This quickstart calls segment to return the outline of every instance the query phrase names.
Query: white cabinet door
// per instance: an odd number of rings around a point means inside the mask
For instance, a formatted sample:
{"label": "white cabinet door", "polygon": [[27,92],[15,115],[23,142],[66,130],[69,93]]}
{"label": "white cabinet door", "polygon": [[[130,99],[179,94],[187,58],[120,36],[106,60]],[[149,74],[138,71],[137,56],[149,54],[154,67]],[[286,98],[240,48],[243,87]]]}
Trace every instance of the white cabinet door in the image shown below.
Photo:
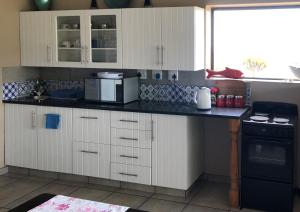
{"label": "white cabinet door", "polygon": [[73,135],[73,140],[77,142],[86,142],[97,143],[110,144],[110,111],[93,110],[81,109],[73,109],[73,128],[74,126]]}
{"label": "white cabinet door", "polygon": [[128,112],[122,112],[112,111],[111,114],[111,127],[121,129],[127,129],[146,130],[150,130],[152,129],[151,114],[144,113]]}
{"label": "white cabinet door", "polygon": [[203,152],[201,132],[203,127],[199,119],[185,116],[165,115],[161,115],[153,114],[152,116],[154,124],[154,139],[152,145],[152,185],[178,189],[187,190],[203,172]]}
{"label": "white cabinet door", "polygon": [[175,7],[173,8],[165,8],[161,9],[162,11],[162,57],[162,69],[165,70],[191,70],[189,71],[204,69],[204,10],[200,8],[194,7]]}
{"label": "white cabinet door", "polygon": [[36,169],[37,167],[37,141],[36,118],[36,106],[5,104],[5,161],[6,165],[16,166],[20,167]]}
{"label": "white cabinet door", "polygon": [[120,181],[136,183],[140,184],[151,185],[151,168],[149,167],[138,166],[127,164],[115,163],[111,163],[111,179]]}
{"label": "white cabinet door", "polygon": [[53,46],[54,50],[53,56],[54,60],[54,66],[63,67],[86,67],[87,62],[87,49],[85,48],[87,45],[86,33],[87,27],[86,16],[84,11],[54,11],[53,14],[53,23],[52,27],[54,32],[54,42]]}
{"label": "white cabinet door", "polygon": [[52,29],[52,12],[21,12],[20,15],[20,29],[21,51],[21,66],[51,66],[53,61],[52,54],[53,53],[52,40],[54,36]]}
{"label": "white cabinet door", "polygon": [[121,9],[108,9],[106,10],[91,10],[86,13],[86,39],[86,46],[85,46],[87,61],[87,67],[94,68],[122,68],[122,30]]}
{"label": "white cabinet door", "polygon": [[123,50],[123,68],[128,69],[140,69],[161,70],[161,65],[160,59],[161,57],[160,53],[161,39],[161,9],[157,8],[137,8],[135,9],[122,9],[122,28]]}
{"label": "white cabinet door", "polygon": [[73,173],[75,174],[88,176],[95,177],[106,178],[107,180],[110,176],[110,145],[100,144],[89,143],[77,142],[73,142]]}
{"label": "white cabinet door", "polygon": [[[72,109],[68,108],[46,107],[42,106],[37,109],[39,127],[38,128],[38,169],[42,170],[58,172],[67,173],[72,173]],[[60,123],[58,129],[46,129],[45,125],[46,119],[45,114],[60,114]]]}

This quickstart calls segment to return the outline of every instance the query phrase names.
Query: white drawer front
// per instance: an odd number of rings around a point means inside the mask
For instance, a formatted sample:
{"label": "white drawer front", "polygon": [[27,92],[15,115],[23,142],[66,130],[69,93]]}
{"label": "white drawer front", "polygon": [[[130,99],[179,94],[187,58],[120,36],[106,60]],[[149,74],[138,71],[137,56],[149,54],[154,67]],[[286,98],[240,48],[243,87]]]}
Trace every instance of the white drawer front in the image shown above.
{"label": "white drawer front", "polygon": [[128,147],[116,146],[111,145],[111,162],[126,164],[141,166],[151,167],[151,149],[144,149]]}
{"label": "white drawer front", "polygon": [[106,144],[110,144],[110,112],[108,111],[95,110],[79,109],[74,109],[73,112],[73,127],[74,125],[73,133],[73,137],[74,141],[81,142],[101,143]]}
{"label": "white drawer front", "polygon": [[109,178],[110,176],[110,145],[100,144],[88,143],[78,142],[74,142],[73,145],[73,174],[83,175],[88,176],[94,177]]}
{"label": "white drawer front", "polygon": [[126,112],[111,112],[111,126],[115,128],[128,129],[148,130],[150,130],[152,129],[151,122],[151,114],[140,113]]}
{"label": "white drawer front", "polygon": [[113,145],[120,146],[124,146],[140,148],[151,148],[152,143],[151,134],[153,132],[149,131],[131,130],[127,129],[123,129],[111,128],[111,144]]}
{"label": "white drawer front", "polygon": [[111,163],[111,179],[116,180],[130,182],[142,184],[151,185],[151,168],[147,167],[138,166],[121,164],[117,163]]}

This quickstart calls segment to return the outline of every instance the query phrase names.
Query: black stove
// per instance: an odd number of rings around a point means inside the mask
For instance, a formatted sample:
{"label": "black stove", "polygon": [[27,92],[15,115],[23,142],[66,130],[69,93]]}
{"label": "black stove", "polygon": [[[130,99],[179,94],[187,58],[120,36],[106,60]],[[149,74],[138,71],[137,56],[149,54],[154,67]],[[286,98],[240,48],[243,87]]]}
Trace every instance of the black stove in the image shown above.
{"label": "black stove", "polygon": [[285,103],[271,102],[254,102],[252,110],[248,117],[242,121],[242,137],[241,170],[242,174],[241,185],[241,207],[251,208],[268,211],[292,211],[293,201],[295,158],[295,153],[297,121],[298,112],[297,105]]}

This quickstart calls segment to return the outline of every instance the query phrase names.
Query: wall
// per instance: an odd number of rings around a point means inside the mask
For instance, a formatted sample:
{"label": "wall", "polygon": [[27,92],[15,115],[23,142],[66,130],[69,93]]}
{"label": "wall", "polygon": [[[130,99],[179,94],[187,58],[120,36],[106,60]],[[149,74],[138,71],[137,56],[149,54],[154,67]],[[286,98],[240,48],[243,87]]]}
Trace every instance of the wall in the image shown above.
{"label": "wall", "polygon": [[[0,101],[1,101],[0,104],[0,168],[4,167],[5,163],[4,162],[4,104],[2,102],[2,96],[1,94]],[[4,81],[2,79],[2,71],[3,71],[1,67],[0,68],[0,82]]]}
{"label": "wall", "polygon": [[0,26],[1,30],[0,37],[0,67],[15,66],[20,64],[20,56],[19,21],[19,11],[32,10],[33,6],[32,4],[33,0],[0,0]]}
{"label": "wall", "polygon": [[[75,0],[77,1],[71,0],[54,0],[53,2],[52,9],[58,10],[79,9],[89,9],[90,7],[90,0]],[[171,6],[199,6],[203,5],[203,1],[199,0],[153,0],[151,1],[154,7],[162,7],[166,6],[170,7]],[[143,7],[144,0],[131,0],[130,7]],[[100,8],[107,8],[107,7],[104,2],[104,0],[97,0],[98,6]]]}

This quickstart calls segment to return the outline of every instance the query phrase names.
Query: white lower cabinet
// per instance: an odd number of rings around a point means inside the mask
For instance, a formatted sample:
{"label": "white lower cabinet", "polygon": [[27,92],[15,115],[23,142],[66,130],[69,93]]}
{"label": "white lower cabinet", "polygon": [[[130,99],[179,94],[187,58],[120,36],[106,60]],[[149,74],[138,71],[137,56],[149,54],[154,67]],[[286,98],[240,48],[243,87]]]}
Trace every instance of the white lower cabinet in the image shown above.
{"label": "white lower cabinet", "polygon": [[176,189],[187,190],[203,172],[203,147],[202,130],[203,126],[198,118],[185,116],[167,115],[152,114],[153,126],[152,161],[152,185],[156,186],[172,188]]}
{"label": "white lower cabinet", "polygon": [[36,169],[38,160],[37,155],[37,149],[38,145],[37,140],[37,133],[35,120],[36,116],[36,106],[23,105],[9,104],[5,104],[5,161],[6,165],[28,168]]}
{"label": "white lower cabinet", "polygon": [[[39,125],[37,129],[38,129],[38,169],[48,171],[67,173],[72,173],[72,113],[72,109],[68,108],[50,107],[38,107],[37,111],[38,117],[38,121]],[[56,114],[60,115],[60,123],[58,129],[46,129],[45,124],[46,114]]]}
{"label": "white lower cabinet", "polygon": [[130,112],[118,112],[115,111],[111,112],[111,127],[117,128],[120,129],[126,129],[145,130],[151,130],[151,114],[142,113]]}
{"label": "white lower cabinet", "polygon": [[151,149],[145,149],[128,147],[118,146],[111,146],[111,162],[133,165],[149,167],[151,167]]}
{"label": "white lower cabinet", "polygon": [[97,110],[79,109],[73,109],[73,128],[74,126],[73,135],[73,141],[80,142],[86,142],[97,143],[110,144],[110,112],[108,111]]}
{"label": "white lower cabinet", "polygon": [[151,168],[149,167],[138,166],[126,164],[115,163],[111,163],[111,179],[116,180],[128,182],[143,184],[147,185],[151,185]]}
{"label": "white lower cabinet", "polygon": [[79,142],[73,142],[73,173],[79,175],[89,176],[93,177],[108,178],[110,177],[110,145],[100,144],[89,143]]}
{"label": "white lower cabinet", "polygon": [[[92,110],[9,104],[5,104],[5,160],[7,165],[64,173],[71,173],[79,175],[103,178],[142,184],[183,190],[187,190],[203,172],[203,126],[200,120],[195,117],[124,112],[116,112]],[[60,114],[60,123],[58,129],[45,129],[45,114]]]}
{"label": "white lower cabinet", "polygon": [[121,129],[115,128],[111,128],[111,143],[112,145],[121,146],[125,146],[139,148],[147,148],[151,149],[151,131],[137,130]]}

